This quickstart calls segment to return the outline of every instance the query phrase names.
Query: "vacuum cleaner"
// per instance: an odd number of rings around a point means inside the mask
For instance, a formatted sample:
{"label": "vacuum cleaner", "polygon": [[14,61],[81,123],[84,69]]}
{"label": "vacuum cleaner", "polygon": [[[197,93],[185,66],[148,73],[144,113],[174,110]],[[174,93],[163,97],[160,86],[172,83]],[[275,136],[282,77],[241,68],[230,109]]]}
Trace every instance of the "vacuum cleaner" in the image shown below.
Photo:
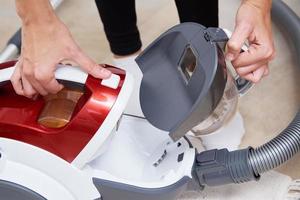
{"label": "vacuum cleaner", "polygon": [[[192,181],[201,191],[206,186],[212,186],[258,180],[261,174],[282,164],[298,152],[300,148],[300,116],[299,112],[287,128],[273,140],[257,148],[250,147],[238,150],[216,149],[198,152],[186,135],[191,129],[195,133],[210,129],[214,130],[230,119],[228,112],[218,112],[219,108],[227,108],[231,101],[251,87],[250,83],[234,75],[224,60],[224,51],[228,37],[227,32],[219,28],[208,28],[195,23],[183,23],[172,28],[163,34],[145,49],[136,60],[143,74],[140,90],[140,104],[145,118],[136,117],[122,114],[130,97],[133,86],[133,77],[121,69],[106,65],[113,75],[108,79],[102,80],[89,76],[77,67],[59,65],[54,75],[65,87],[60,93],[37,98],[33,100],[16,95],[9,80],[14,69],[15,61],[0,64],[0,199],[37,200],[49,199],[80,200],[100,199],[105,200],[175,200]],[[300,37],[300,20],[282,1],[273,1],[273,15],[275,21],[287,30],[296,45],[299,54]]]}

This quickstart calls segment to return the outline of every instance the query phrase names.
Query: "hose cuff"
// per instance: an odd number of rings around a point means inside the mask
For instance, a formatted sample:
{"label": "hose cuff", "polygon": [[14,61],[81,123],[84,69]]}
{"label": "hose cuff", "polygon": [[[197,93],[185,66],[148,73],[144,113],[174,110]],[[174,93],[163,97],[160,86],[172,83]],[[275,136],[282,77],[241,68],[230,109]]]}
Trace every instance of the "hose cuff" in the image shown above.
{"label": "hose cuff", "polygon": [[195,167],[194,171],[195,171],[194,175],[197,179],[200,185],[204,185],[213,186],[221,185],[233,183],[240,183],[247,182],[253,180],[258,180],[260,176],[255,176],[253,171],[248,162],[249,153],[252,148],[251,147],[247,148],[230,152],[226,149],[217,150],[217,149],[202,152],[196,156]]}

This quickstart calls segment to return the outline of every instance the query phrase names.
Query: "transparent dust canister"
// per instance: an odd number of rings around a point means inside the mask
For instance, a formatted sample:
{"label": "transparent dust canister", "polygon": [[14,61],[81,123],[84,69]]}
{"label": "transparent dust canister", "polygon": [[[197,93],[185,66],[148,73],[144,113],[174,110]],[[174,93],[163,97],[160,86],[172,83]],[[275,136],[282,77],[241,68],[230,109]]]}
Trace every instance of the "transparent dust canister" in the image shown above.
{"label": "transparent dust canister", "polygon": [[212,133],[216,131],[231,120],[237,111],[238,104],[239,94],[238,90],[233,78],[230,73],[228,70],[228,72],[227,81],[223,95],[219,103],[215,109],[211,114],[209,117],[208,117],[203,121],[192,129],[192,132],[197,136],[205,135],[208,134]]}
{"label": "transparent dust canister", "polygon": [[72,117],[73,113],[78,101],[83,94],[83,91],[79,89],[69,89],[65,88],[56,94],[50,94],[46,96],[44,96],[45,104],[43,109],[38,119],[38,123],[46,127],[51,128],[60,128],[66,126],[70,121]]}

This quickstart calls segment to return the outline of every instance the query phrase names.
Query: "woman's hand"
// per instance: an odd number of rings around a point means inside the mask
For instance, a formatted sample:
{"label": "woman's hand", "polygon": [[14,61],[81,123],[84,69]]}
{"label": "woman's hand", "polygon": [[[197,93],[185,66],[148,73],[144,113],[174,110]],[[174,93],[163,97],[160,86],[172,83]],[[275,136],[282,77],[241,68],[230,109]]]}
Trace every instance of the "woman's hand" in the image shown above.
{"label": "woman's hand", "polygon": [[[62,85],[58,83],[54,76],[54,73],[58,64],[63,61],[67,60],[72,61],[79,65],[83,70],[95,77],[100,78],[108,78],[111,73],[107,70],[97,64],[85,54],[82,51],[75,42],[66,26],[57,18],[53,12],[48,0],[26,0],[24,7],[22,7],[24,0],[20,0],[21,7],[18,11],[23,23],[22,28],[22,44],[21,55],[11,79],[14,88],[17,94],[26,96],[27,97],[32,97],[37,93],[44,95],[51,93],[55,93],[62,89]],[[28,14],[25,13],[27,1],[33,1],[30,3],[44,3],[38,8],[45,12],[36,11],[35,15],[33,11]]]}
{"label": "woman's hand", "polygon": [[[240,76],[246,79],[256,83],[260,81],[262,77],[268,75],[269,71],[268,64],[274,57],[275,53],[273,40],[272,33],[270,13],[271,5],[271,0],[244,0],[241,5],[237,13],[236,18],[236,23],[234,31],[230,39],[227,44],[227,49],[226,58],[231,61],[237,72]],[[248,51],[240,53],[242,45],[247,41],[249,45]]]}

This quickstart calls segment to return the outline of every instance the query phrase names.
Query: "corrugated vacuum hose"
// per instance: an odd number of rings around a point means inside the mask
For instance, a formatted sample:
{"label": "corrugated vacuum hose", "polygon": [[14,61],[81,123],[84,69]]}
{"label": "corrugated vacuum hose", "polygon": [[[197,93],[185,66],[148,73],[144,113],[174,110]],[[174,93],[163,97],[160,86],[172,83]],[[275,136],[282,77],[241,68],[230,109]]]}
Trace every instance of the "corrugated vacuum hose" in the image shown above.
{"label": "corrugated vacuum hose", "polygon": [[292,123],[278,136],[267,143],[255,149],[250,150],[249,159],[249,163],[253,170],[256,176],[257,175],[275,168],[288,160],[300,151],[300,113],[299,111]]}

